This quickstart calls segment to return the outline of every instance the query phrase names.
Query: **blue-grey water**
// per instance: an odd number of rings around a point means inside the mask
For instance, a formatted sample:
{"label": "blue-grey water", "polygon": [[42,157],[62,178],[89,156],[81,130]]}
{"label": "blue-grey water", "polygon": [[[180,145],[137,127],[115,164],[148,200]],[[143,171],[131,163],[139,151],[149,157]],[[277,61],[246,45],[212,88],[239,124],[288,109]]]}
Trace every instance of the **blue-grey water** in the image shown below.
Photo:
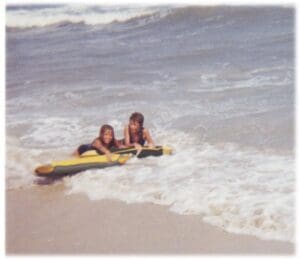
{"label": "blue-grey water", "polygon": [[229,6],[204,7],[164,6],[23,5],[10,6],[6,10],[6,105],[7,153],[6,176],[7,189],[35,185],[36,178],[32,174],[34,168],[49,161],[67,158],[79,144],[89,142],[97,135],[101,124],[109,123],[114,126],[117,136],[121,139],[123,128],[132,112],[139,111],[145,115],[145,124],[149,129],[155,142],[173,147],[175,151],[173,156],[140,160],[132,159],[125,167],[90,171],[63,179],[67,193],[83,192],[93,200],[112,198],[132,203],[139,202],[150,202],[169,206],[170,210],[180,214],[199,214],[205,221],[231,232],[253,234],[261,238],[293,241],[294,231],[294,204],[295,160],[294,156],[295,64],[295,11],[292,7],[264,6],[233,7]]}

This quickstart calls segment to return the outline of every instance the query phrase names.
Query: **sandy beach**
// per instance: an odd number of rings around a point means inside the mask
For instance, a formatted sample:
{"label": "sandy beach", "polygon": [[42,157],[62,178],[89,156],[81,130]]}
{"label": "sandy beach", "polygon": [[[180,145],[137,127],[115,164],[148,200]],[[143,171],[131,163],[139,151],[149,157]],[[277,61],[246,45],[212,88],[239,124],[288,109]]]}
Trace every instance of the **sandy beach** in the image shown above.
{"label": "sandy beach", "polygon": [[261,240],[251,236],[230,234],[203,222],[199,216],[185,216],[172,213],[165,207],[152,204],[127,204],[117,201],[91,201],[84,195],[65,195],[63,184],[59,183],[52,185],[36,186],[30,189],[6,190],[6,254],[10,255],[29,254],[168,254],[221,254],[266,255],[270,254],[287,255],[294,254],[294,244],[286,242]]}
{"label": "sandy beach", "polygon": [[[59,254],[141,254],[272,255],[293,255],[296,250],[292,242],[296,227],[295,202],[296,198],[295,119],[295,81],[296,7],[292,5],[218,5],[161,4],[106,4],[96,3],[77,5],[73,3],[53,4],[36,4],[17,5],[7,2],[5,29],[5,125],[6,251],[7,255],[42,254],[48,255]],[[81,144],[90,144],[98,137],[101,127],[107,124],[113,127],[115,139],[122,139],[133,112],[143,113],[144,120],[139,128],[148,129],[155,145],[172,147],[172,156],[150,157],[140,160],[133,158],[120,167],[92,169],[55,183],[37,184],[33,168],[50,163],[69,160],[72,152]],[[143,137],[139,134],[138,143],[150,144]]]}

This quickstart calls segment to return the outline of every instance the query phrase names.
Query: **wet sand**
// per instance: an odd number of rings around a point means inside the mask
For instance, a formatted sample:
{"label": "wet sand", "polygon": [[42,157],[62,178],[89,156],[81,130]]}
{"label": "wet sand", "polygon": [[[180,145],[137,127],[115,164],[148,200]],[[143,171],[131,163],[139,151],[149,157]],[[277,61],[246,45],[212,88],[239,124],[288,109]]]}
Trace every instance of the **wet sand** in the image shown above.
{"label": "wet sand", "polygon": [[261,240],[252,236],[231,234],[203,222],[199,216],[185,216],[172,213],[166,207],[150,204],[128,204],[118,201],[91,201],[84,195],[65,195],[64,186],[60,184],[38,186],[28,189],[6,190],[6,254],[10,255],[29,254],[115,254],[227,254],[260,255],[272,254],[287,255],[294,254],[294,244],[287,242]]}

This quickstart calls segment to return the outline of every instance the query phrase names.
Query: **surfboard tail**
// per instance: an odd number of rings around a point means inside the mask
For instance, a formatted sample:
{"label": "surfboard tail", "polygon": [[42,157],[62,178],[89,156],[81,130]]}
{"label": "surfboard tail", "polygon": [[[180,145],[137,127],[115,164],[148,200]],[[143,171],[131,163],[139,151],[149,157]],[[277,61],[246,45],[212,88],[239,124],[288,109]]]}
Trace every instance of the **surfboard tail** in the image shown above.
{"label": "surfboard tail", "polygon": [[172,148],[168,147],[164,146],[166,147],[163,147],[163,155],[171,155],[173,151],[172,152]]}

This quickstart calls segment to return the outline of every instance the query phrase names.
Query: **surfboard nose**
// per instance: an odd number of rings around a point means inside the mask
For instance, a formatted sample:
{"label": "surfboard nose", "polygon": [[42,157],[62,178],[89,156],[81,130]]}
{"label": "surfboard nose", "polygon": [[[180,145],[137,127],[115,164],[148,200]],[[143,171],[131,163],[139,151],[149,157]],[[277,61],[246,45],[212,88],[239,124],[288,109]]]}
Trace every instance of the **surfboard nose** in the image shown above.
{"label": "surfboard nose", "polygon": [[39,175],[45,175],[50,173],[53,172],[54,168],[52,165],[48,164],[48,165],[41,166],[36,168],[35,171],[36,174]]}

